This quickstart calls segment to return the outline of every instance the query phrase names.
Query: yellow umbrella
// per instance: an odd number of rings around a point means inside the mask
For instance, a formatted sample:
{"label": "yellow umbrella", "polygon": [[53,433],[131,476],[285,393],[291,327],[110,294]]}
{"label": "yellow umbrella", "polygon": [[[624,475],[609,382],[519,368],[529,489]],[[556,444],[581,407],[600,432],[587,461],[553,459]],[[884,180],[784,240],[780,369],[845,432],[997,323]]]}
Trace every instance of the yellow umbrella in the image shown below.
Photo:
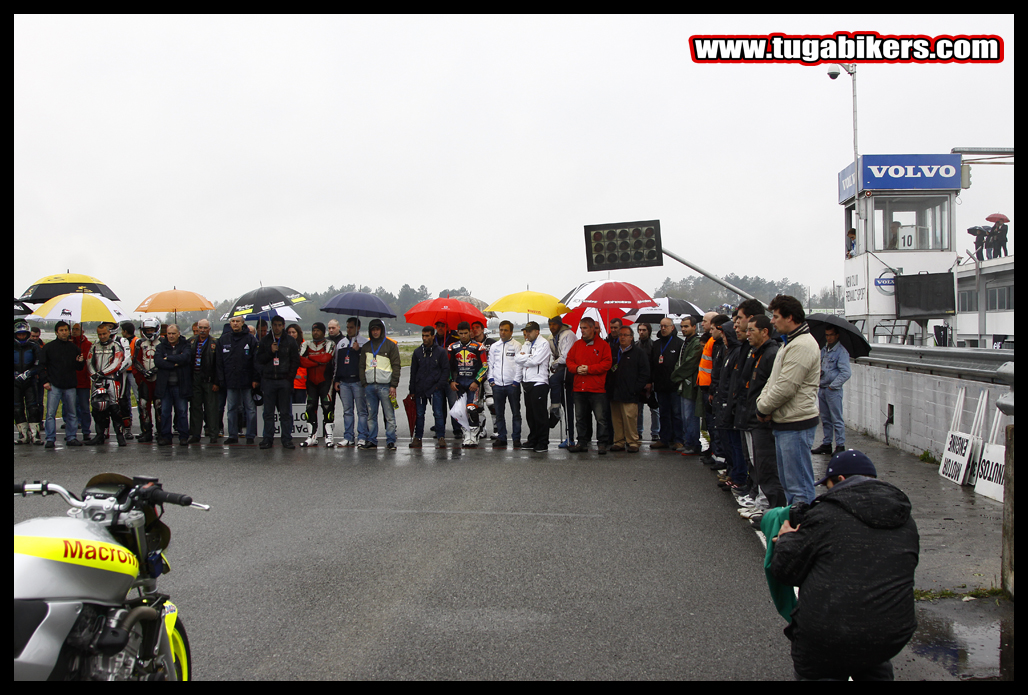
{"label": "yellow umbrella", "polygon": [[151,313],[161,313],[183,311],[190,311],[211,310],[215,309],[215,305],[200,294],[190,291],[173,289],[155,293],[146,298],[135,310],[136,312]]}
{"label": "yellow umbrella", "polygon": [[101,294],[111,300],[120,301],[110,288],[100,280],[91,276],[80,274],[73,274],[69,273],[47,276],[38,280],[24,292],[22,296],[17,298],[24,302],[35,303],[46,302],[60,295],[68,293],[92,293]]}
{"label": "yellow umbrella", "polygon": [[487,311],[523,313],[540,316],[547,318],[566,313],[571,310],[552,295],[528,290],[504,296],[487,307]]}
{"label": "yellow umbrella", "polygon": [[79,322],[111,322],[117,324],[131,318],[116,303],[101,295],[81,293],[68,293],[53,298],[42,305],[31,315],[25,318],[32,320],[54,321],[65,320],[70,323]]}

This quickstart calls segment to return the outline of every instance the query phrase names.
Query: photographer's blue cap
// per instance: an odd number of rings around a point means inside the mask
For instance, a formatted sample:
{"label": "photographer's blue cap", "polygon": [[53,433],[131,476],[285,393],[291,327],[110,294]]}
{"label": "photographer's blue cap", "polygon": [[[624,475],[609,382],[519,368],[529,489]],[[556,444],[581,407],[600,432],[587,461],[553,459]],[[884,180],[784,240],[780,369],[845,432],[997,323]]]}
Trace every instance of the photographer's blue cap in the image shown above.
{"label": "photographer's blue cap", "polygon": [[815,486],[824,485],[829,478],[840,475],[848,477],[855,475],[877,477],[877,471],[870,459],[863,453],[857,450],[850,449],[835,454],[830,461],[824,477],[815,483]]}

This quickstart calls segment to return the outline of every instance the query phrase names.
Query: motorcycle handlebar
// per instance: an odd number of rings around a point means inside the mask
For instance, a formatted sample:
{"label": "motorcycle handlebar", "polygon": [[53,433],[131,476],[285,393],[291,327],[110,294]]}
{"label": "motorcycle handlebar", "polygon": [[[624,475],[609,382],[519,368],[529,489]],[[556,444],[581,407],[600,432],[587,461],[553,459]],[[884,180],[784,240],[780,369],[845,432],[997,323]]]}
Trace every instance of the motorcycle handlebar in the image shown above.
{"label": "motorcycle handlebar", "polygon": [[155,504],[173,504],[183,506],[191,506],[193,503],[191,496],[175,493],[166,492],[163,489],[154,487],[149,489],[144,489],[139,497]]}
{"label": "motorcycle handlebar", "polygon": [[[192,502],[192,497],[188,495],[167,492],[160,488],[153,485],[146,485],[136,489],[132,497],[136,499],[154,504],[172,504],[210,511],[210,506]],[[59,494],[70,506],[82,508],[87,504],[81,500],[61,486],[47,481],[38,481],[31,483],[24,481],[20,483],[14,482],[14,494],[25,496],[32,494],[46,495],[51,494]],[[124,504],[117,507],[120,511],[125,512],[132,508],[133,500],[129,499]]]}

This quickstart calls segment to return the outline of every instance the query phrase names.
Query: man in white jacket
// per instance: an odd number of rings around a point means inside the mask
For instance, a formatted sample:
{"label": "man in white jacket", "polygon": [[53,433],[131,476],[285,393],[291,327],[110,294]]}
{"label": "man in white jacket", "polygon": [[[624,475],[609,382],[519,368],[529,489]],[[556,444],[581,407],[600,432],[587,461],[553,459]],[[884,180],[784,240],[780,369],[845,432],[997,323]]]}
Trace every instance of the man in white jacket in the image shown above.
{"label": "man in white jacket", "polygon": [[545,452],[548,448],[549,429],[546,411],[546,403],[549,390],[549,367],[551,356],[549,344],[543,339],[539,337],[540,329],[537,322],[532,321],[526,324],[523,330],[525,341],[514,359],[520,370],[520,381],[524,384],[526,411],[529,427],[529,436],[526,443],[534,452]]}
{"label": "man in white jacket", "polygon": [[521,435],[522,423],[520,403],[521,397],[520,375],[521,370],[515,361],[522,344],[512,338],[513,324],[509,321],[502,321],[499,326],[500,340],[496,341],[490,346],[488,362],[489,367],[488,382],[491,386],[494,401],[497,435],[492,448],[507,448],[506,406],[509,402],[512,412],[512,426],[513,448],[517,449],[521,447]]}

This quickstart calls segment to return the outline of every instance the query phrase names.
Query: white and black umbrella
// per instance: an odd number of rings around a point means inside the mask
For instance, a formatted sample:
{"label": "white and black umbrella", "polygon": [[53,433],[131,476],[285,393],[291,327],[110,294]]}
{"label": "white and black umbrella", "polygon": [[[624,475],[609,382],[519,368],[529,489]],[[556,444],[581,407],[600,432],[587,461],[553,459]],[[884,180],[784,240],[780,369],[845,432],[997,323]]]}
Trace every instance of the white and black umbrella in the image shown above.
{"label": "white and black umbrella", "polygon": [[686,315],[702,317],[705,312],[699,307],[693,303],[683,299],[668,297],[654,298],[654,306],[643,307],[624,317],[634,323],[656,323],[666,317],[677,320]]}
{"label": "white and black umbrella", "polygon": [[262,318],[269,319],[277,314],[287,320],[299,320],[298,314],[289,308],[298,303],[308,301],[302,294],[290,288],[281,286],[263,286],[245,293],[237,300],[229,311],[220,318],[223,322],[239,315],[245,320]]}

